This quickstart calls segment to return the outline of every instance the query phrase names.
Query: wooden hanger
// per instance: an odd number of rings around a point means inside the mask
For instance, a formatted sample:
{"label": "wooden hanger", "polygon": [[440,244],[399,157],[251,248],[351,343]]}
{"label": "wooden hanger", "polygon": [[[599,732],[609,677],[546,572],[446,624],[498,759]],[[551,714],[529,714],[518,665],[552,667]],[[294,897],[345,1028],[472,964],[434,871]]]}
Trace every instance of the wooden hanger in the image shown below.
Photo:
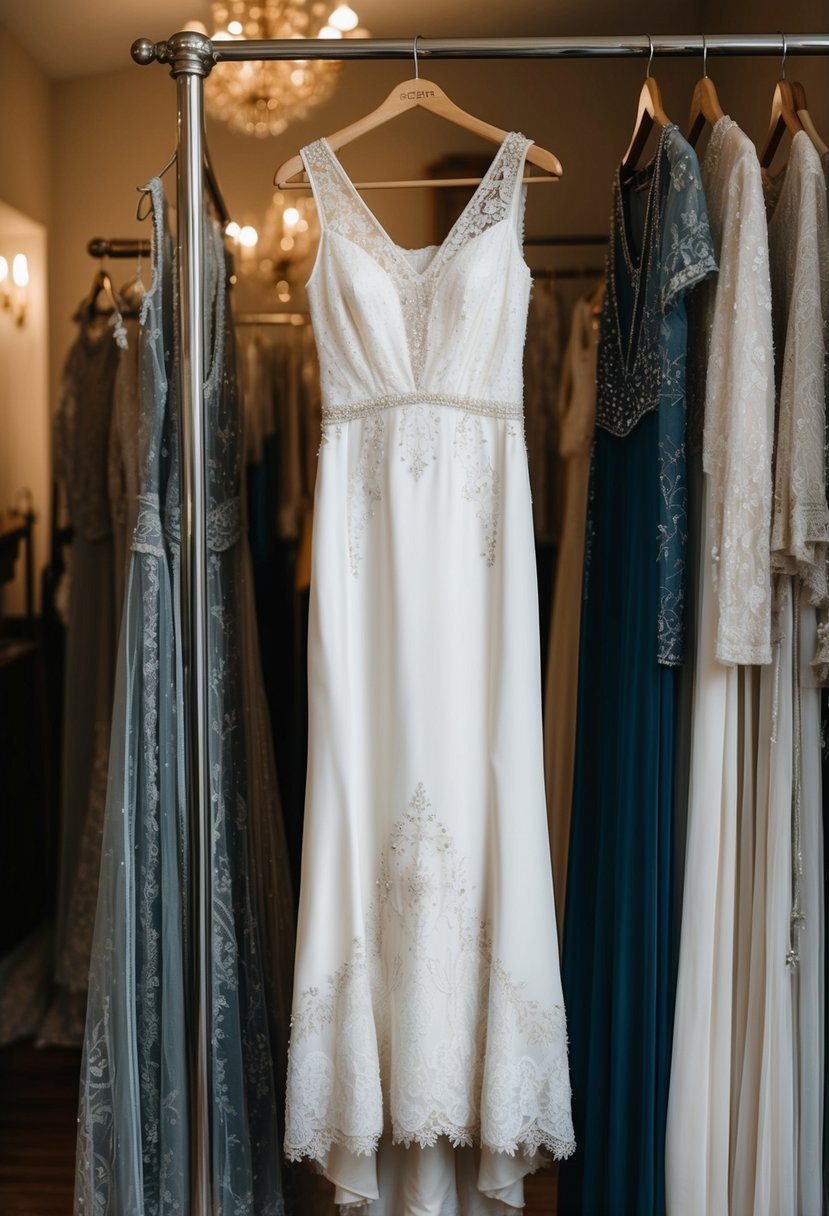
{"label": "wooden hanger", "polygon": [[[95,274],[90,291],[80,304],[76,314],[76,318],[83,316],[91,318],[97,315],[108,315],[111,311],[120,312],[111,278],[107,270],[100,266]],[[99,308],[98,304],[99,298],[102,293],[108,298],[109,308]]]}
{"label": "wooden hanger", "polygon": [[773,96],[770,123],[763,151],[760,157],[760,163],[763,168],[769,168],[782,138],[787,129],[792,136],[804,128],[798,115],[792,84],[785,77],[786,43],[785,34],[781,34],[782,44],[781,77],[776,84]]}
{"label": "wooden hanger", "polygon": [[690,145],[695,146],[707,122],[713,127],[724,115],[714,84],[707,72],[707,48],[705,36],[703,34],[703,75],[694,88],[689,119],[687,139]]}
{"label": "wooden hanger", "polygon": [[666,126],[670,121],[664,109],[660,90],[656,79],[650,75],[650,69],[653,58],[653,43],[650,35],[647,35],[650,47],[650,54],[644,83],[640,92],[637,114],[632,138],[622,160],[620,168],[620,177],[623,182],[629,180],[634,173],[653,126],[657,124],[661,127]]}
{"label": "wooden hanger", "polygon": [[[423,108],[474,134],[495,143],[503,143],[507,132],[466,112],[453,102],[439,85],[418,76],[417,36],[414,41],[415,77],[396,86],[381,105],[362,118],[327,137],[328,144],[335,151],[413,108]],[[554,154],[534,144],[528,150],[526,161],[543,170],[543,174],[523,177],[524,183],[535,184],[558,181],[563,173],[562,165]],[[479,184],[480,178],[433,178],[395,181],[379,181],[355,183],[356,188],[397,188],[413,186],[454,186]],[[308,179],[300,156],[296,155],[279,166],[274,176],[274,184],[281,189],[308,189]]]}
{"label": "wooden hanger", "polygon": [[793,81],[791,86],[797,115],[803,128],[814,145],[820,156],[825,156],[829,149],[822,139],[816,128],[809,112],[805,89],[801,83]]}

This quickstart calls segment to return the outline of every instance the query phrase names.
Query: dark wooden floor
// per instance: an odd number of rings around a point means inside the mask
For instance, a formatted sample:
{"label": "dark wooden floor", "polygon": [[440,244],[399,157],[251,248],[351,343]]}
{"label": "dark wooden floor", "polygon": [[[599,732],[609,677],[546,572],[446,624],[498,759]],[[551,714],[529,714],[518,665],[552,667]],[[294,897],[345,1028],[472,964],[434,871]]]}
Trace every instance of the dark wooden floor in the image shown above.
{"label": "dark wooden floor", "polygon": [[72,1204],[78,1081],[80,1052],[65,1050],[36,1051],[29,1042],[0,1051],[0,1216],[70,1216]]}
{"label": "dark wooden floor", "polygon": [[[71,1216],[78,1080],[80,1052],[53,1050],[36,1051],[30,1043],[22,1043],[0,1051],[0,1216]],[[527,1202],[523,1216],[553,1216],[555,1209],[555,1178],[545,1173],[528,1179],[525,1187]]]}

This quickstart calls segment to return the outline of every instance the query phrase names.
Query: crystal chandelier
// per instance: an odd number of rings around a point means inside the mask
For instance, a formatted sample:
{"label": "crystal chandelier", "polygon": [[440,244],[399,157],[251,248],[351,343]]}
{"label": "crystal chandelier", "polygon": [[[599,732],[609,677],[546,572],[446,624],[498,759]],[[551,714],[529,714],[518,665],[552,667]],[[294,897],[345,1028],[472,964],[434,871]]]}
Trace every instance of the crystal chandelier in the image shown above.
{"label": "crystal chandelier", "polygon": [[[233,130],[260,137],[280,134],[292,120],[302,117],[330,97],[336,86],[342,65],[338,62],[298,59],[289,61],[246,62],[238,64],[217,64],[205,81],[205,106],[209,115],[227,123]],[[246,38],[250,39],[331,38],[365,36],[356,13],[344,2],[333,8],[322,0],[214,0],[211,6],[215,40]]]}
{"label": "crystal chandelier", "polygon": [[236,264],[240,273],[274,290],[279,304],[289,303],[310,272],[319,237],[319,223],[315,205],[310,197],[290,196],[276,191],[258,232],[251,224],[241,227],[234,221],[226,227],[226,234],[236,246]]}

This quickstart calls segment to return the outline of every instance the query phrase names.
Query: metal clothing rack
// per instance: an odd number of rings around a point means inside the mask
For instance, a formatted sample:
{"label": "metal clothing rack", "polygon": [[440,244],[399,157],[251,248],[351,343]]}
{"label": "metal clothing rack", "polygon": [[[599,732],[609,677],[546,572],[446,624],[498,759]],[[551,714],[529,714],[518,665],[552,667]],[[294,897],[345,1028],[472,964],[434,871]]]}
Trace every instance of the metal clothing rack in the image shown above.
{"label": "metal clothing rack", "polygon": [[94,237],[87,243],[87,252],[91,257],[99,259],[107,258],[116,259],[127,259],[145,257],[149,257],[151,253],[151,243],[148,239],[126,238],[112,238]]}
{"label": "metal clothing rack", "polygon": [[548,267],[533,269],[531,272],[533,280],[548,280],[552,281],[585,280],[600,279],[604,273],[604,267],[596,265],[580,265],[569,267]]}
{"label": "metal clothing rack", "polygon": [[[167,63],[176,82],[178,125],[176,166],[179,284],[177,307],[181,351],[180,368],[182,524],[181,533],[181,607],[188,800],[193,882],[188,988],[188,1040],[191,1044],[191,1216],[207,1216],[212,1211],[208,1056],[210,1037],[208,1005],[210,941],[210,786],[207,747],[207,533],[205,419],[202,388],[205,378],[205,336],[203,327],[205,282],[201,216],[206,183],[203,84],[214,64],[296,59],[298,47],[296,40],[232,40],[212,42],[202,34],[185,30],[158,44],[146,38],[135,41],[131,52],[137,64]],[[417,38],[417,52],[421,59],[543,59],[676,57],[709,56],[829,55],[829,34],[769,35],[658,35],[528,38]],[[302,58],[317,60],[409,60],[414,52],[412,39],[356,39],[352,40],[302,40]]]}

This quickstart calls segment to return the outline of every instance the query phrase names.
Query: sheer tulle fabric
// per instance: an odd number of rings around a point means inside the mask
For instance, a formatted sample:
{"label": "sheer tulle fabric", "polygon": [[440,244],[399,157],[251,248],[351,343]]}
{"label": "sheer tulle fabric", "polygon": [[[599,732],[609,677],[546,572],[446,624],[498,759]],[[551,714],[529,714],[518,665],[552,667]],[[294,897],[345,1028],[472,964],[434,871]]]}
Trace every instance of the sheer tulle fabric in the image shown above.
{"label": "sheer tulle fabric", "polygon": [[[180,513],[172,262],[161,184],[150,183],[154,220],[154,278],[143,305],[140,360],[143,485],[138,507],[120,648],[100,889],[82,1074],[75,1210],[85,1216],[151,1216],[188,1211],[188,1085],[184,998],[186,901],[191,877],[184,798],[179,539]],[[205,221],[210,370],[204,391],[208,430],[209,747],[212,806],[210,1077],[212,1111],[214,1212],[219,1216],[276,1216],[283,1211],[276,1096],[280,1083],[290,960],[291,904],[258,660],[240,505],[240,439],[222,237],[214,223]]]}

